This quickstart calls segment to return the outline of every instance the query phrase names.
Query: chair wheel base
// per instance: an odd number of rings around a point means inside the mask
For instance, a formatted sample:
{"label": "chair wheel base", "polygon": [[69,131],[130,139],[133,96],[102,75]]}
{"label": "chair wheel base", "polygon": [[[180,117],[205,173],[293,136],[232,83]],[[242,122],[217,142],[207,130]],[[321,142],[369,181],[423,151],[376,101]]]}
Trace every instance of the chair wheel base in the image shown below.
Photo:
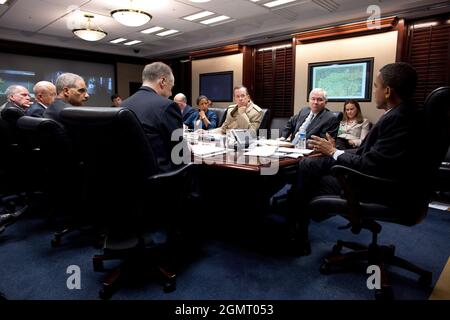
{"label": "chair wheel base", "polygon": [[389,301],[394,300],[394,296],[393,291],[391,286],[380,289],[376,289],[375,292],[375,299],[381,301]]}
{"label": "chair wheel base", "polygon": [[343,246],[341,246],[337,244],[338,245],[334,245],[332,249],[332,254],[333,254],[337,255],[341,253],[342,247]]}
{"label": "chair wheel base", "polygon": [[324,275],[328,275],[331,274],[331,265],[328,263],[327,262],[323,263],[320,267],[320,273]]}
{"label": "chair wheel base", "polygon": [[108,300],[112,297],[113,293],[112,290],[105,288],[104,288],[99,291],[99,298],[103,300]]}
{"label": "chair wheel base", "polygon": [[55,248],[60,246],[61,244],[61,238],[56,236],[51,240],[51,247]]}
{"label": "chair wheel base", "polygon": [[103,261],[102,261],[99,259],[95,259],[95,258],[94,256],[93,262],[93,266],[94,272],[99,272],[104,271],[104,268]]}
{"label": "chair wheel base", "polygon": [[174,280],[167,280],[163,285],[163,291],[166,293],[170,293],[175,291],[176,289],[176,281]]}

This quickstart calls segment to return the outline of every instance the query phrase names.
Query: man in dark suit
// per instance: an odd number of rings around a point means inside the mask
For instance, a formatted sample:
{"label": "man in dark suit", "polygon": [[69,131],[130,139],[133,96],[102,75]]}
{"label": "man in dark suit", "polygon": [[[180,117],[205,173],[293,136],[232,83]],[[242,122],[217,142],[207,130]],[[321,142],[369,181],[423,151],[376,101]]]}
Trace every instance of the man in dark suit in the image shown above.
{"label": "man in dark suit", "polygon": [[112,104],[111,107],[120,107],[122,102],[122,101],[121,97],[117,94],[115,94],[111,96],[111,100]]}
{"label": "man in dark suit", "polygon": [[155,62],[145,66],[142,76],[143,80],[143,84],[136,93],[123,101],[121,106],[132,110],[140,121],[149,139],[157,159],[158,165],[161,172],[167,172],[174,169],[174,165],[171,158],[172,149],[179,141],[172,141],[172,133],[178,129],[182,129],[182,117],[180,109],[176,103],[168,99],[172,94],[172,89],[174,85],[174,77],[171,68],[162,62]]}
{"label": "man in dark suit", "polygon": [[25,114],[28,116],[37,117],[42,117],[44,112],[48,107],[50,105],[54,102],[56,95],[56,88],[54,84],[50,82],[46,81],[41,81],[36,83],[33,89],[35,96],[36,100],[26,112]]}
{"label": "man in dark suit", "polygon": [[179,93],[175,95],[173,100],[177,103],[179,107],[182,114],[182,117],[183,123],[189,118],[194,111],[195,111],[193,107],[187,104],[187,100],[186,96],[182,93]]}
{"label": "man in dark suit", "polygon": [[417,115],[415,106],[411,101],[416,86],[417,78],[416,71],[407,63],[392,63],[381,68],[374,83],[376,108],[385,110],[385,112],[371,130],[358,149],[354,152],[336,149],[334,138],[327,134],[325,138],[312,136],[310,142],[314,150],[320,153],[322,157],[308,158],[300,162],[297,184],[293,186],[288,199],[290,210],[291,242],[292,248],[297,254],[306,255],[310,252],[308,233],[309,216],[305,209],[312,198],[319,195],[330,194],[341,195],[341,188],[336,178],[330,175],[330,168],[334,165],[343,165],[365,173],[399,181],[405,185],[405,189],[394,192],[367,189],[361,190],[365,197],[382,201],[388,204],[395,198],[408,197],[408,191],[409,179],[413,179],[410,174],[414,159],[414,144],[417,140]]}
{"label": "man in dark suit", "polygon": [[56,121],[60,121],[60,112],[65,108],[73,106],[82,106],[84,102],[88,100],[89,96],[86,86],[85,82],[82,77],[76,74],[70,73],[63,73],[57,78],[56,82],[56,86],[57,96],[53,103],[46,109],[43,115],[46,118],[50,118]]}
{"label": "man in dark suit", "polygon": [[294,141],[301,128],[305,130],[306,134],[306,139],[308,139],[313,135],[324,137],[328,133],[335,138],[337,134],[339,123],[338,119],[326,108],[327,100],[327,95],[326,91],[320,88],[314,88],[309,95],[309,107],[302,108],[298,114],[290,118],[282,132],[280,140],[285,140],[291,137],[291,141]]}

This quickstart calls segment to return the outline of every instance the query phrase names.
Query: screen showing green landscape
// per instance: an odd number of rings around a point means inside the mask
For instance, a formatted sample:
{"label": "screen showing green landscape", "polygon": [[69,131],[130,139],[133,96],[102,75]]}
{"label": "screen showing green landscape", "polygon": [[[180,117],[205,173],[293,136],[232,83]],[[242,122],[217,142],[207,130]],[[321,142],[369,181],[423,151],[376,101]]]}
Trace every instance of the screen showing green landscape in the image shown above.
{"label": "screen showing green landscape", "polygon": [[357,63],[335,64],[316,66],[312,67],[312,88],[322,88],[326,90],[328,95],[328,99],[367,99],[367,82],[368,64],[365,62],[359,62]]}

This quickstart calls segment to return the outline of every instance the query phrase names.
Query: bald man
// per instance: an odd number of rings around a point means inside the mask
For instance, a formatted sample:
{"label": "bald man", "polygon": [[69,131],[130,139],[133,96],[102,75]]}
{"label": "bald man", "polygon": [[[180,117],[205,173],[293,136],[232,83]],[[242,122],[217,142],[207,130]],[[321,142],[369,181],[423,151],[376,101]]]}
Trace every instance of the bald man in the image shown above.
{"label": "bald man", "polygon": [[177,103],[180,109],[180,111],[182,115],[183,123],[189,118],[191,114],[193,114],[195,110],[189,105],[187,104],[187,100],[186,96],[182,93],[179,93],[175,95],[173,101]]}
{"label": "bald man", "polygon": [[33,89],[35,96],[35,100],[36,100],[26,112],[26,116],[39,117],[43,117],[43,114],[47,107],[53,103],[55,99],[56,95],[56,87],[53,83],[46,81],[41,81],[36,83]]}

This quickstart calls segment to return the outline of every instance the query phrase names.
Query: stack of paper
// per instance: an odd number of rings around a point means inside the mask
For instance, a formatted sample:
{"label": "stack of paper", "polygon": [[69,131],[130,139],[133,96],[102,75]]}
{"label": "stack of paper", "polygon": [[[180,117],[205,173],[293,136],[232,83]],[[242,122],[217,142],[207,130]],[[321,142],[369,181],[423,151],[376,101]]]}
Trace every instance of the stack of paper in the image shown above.
{"label": "stack of paper", "polygon": [[194,155],[199,156],[205,157],[206,156],[210,156],[223,153],[226,152],[226,149],[222,147],[218,147],[214,145],[210,144],[198,144],[190,146],[193,149],[191,149],[194,154]]}

